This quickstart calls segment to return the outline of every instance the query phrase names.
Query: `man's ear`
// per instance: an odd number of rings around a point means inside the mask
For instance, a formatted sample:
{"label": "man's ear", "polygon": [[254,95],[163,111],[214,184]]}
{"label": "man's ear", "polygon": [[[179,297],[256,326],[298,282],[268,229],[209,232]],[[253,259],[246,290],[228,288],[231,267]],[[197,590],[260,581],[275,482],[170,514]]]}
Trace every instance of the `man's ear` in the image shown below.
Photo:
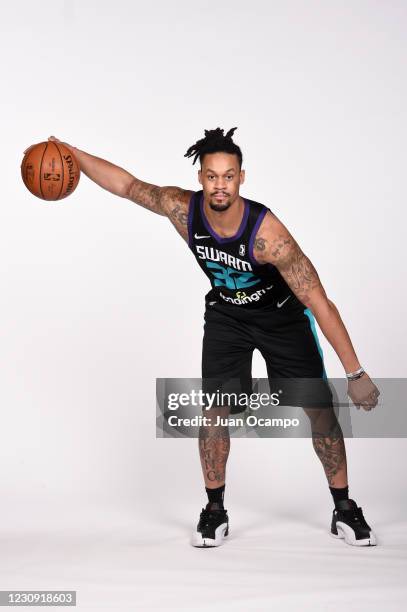
{"label": "man's ear", "polygon": [[240,173],[240,184],[243,184],[245,180],[245,170],[241,170]]}
{"label": "man's ear", "polygon": [[199,170],[198,171],[198,180],[200,184],[202,184],[202,180],[201,175],[202,177],[202,173],[201,169]]}

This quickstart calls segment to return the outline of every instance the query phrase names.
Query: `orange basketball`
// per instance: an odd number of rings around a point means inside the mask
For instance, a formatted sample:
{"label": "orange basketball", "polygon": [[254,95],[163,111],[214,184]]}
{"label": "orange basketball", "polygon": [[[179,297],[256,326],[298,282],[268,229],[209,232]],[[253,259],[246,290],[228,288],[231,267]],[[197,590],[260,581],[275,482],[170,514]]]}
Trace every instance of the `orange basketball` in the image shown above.
{"label": "orange basketball", "polygon": [[78,184],[80,176],[80,167],[74,155],[66,146],[61,143],[52,141],[46,141],[34,145],[26,152],[21,165],[21,172],[24,183],[28,190],[36,196],[44,200],[51,201],[60,200],[72,194]]}

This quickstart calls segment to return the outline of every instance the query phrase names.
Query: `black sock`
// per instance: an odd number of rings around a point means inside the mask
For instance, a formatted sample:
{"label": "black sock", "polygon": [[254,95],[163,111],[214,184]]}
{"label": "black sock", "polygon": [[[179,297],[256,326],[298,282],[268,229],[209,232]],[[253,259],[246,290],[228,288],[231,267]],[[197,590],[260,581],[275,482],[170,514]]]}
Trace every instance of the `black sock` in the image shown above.
{"label": "black sock", "polygon": [[218,504],[219,508],[219,509],[223,509],[223,501],[224,497],[225,485],[220,486],[222,487],[215,488],[213,489],[205,487],[207,495],[208,495],[208,505],[211,504]]}
{"label": "black sock", "polygon": [[349,493],[349,488],[347,485],[346,487],[340,488],[329,487],[331,493],[336,506],[337,502],[341,500],[344,500],[349,499],[348,491]]}

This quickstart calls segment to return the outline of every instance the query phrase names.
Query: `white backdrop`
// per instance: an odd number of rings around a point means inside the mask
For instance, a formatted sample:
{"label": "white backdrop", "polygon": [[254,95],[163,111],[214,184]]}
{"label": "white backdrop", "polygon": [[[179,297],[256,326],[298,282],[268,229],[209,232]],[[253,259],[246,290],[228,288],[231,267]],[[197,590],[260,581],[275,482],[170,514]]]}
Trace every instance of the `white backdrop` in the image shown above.
{"label": "white backdrop", "polygon": [[[405,264],[403,241],[405,232],[406,48],[407,5],[401,1],[231,1],[171,2],[44,0],[40,3],[16,2],[3,5],[0,36],[2,82],[1,213],[1,378],[2,434],[0,470],[2,537],[9,544],[2,556],[3,588],[81,588],[83,610],[110,604],[106,584],[114,572],[97,565],[103,557],[88,539],[95,529],[128,522],[122,540],[135,542],[138,526],[146,524],[143,556],[163,564],[155,579],[164,580],[162,609],[192,607],[200,584],[196,549],[188,549],[188,535],[205,500],[196,442],[155,439],[155,377],[199,377],[204,301],[208,284],[185,245],[167,220],[102,190],[83,175],[75,194],[60,203],[44,203],[30,194],[19,178],[23,149],[52,135],[122,166],[137,177],[156,184],[198,189],[197,169],[182,155],[209,128],[238,126],[234,139],[242,147],[247,178],[241,194],[267,204],[285,223],[315,265],[330,299],[335,302],[347,327],[360,360],[372,377],[406,377]],[[235,525],[244,524],[248,540],[230,540],[242,554],[258,551],[269,538],[258,530],[296,520],[301,533],[312,527],[324,542],[332,506],[325,478],[309,440],[232,440],[225,501]],[[404,463],[406,440],[349,440],[348,445],[350,491],[381,535],[391,525],[385,554],[407,540],[399,521],[405,518]],[[142,562],[140,573],[112,590],[130,610],[162,605]],[[178,591],[164,579],[175,546],[181,564],[196,568],[196,590]],[[272,601],[288,611],[300,592],[277,581],[273,593],[267,591],[272,570],[259,588],[265,597],[252,609],[268,609]],[[398,609],[398,561],[373,597],[378,606],[382,595]],[[319,331],[328,377],[344,375],[336,355]],[[236,601],[238,590],[217,592],[223,609],[247,609],[250,604]],[[56,532],[62,539],[57,548],[73,561],[57,572]],[[346,567],[361,553],[340,548]],[[256,354],[253,374],[265,377],[265,366]],[[317,610],[320,592],[317,588],[306,600]],[[292,524],[280,547],[293,545]],[[359,593],[365,603],[377,580]],[[49,548],[41,548],[38,533],[48,536]],[[40,549],[43,563],[27,552]],[[337,602],[347,604],[341,587]],[[73,545],[81,527],[83,539]],[[129,568],[139,562],[129,556]]]}

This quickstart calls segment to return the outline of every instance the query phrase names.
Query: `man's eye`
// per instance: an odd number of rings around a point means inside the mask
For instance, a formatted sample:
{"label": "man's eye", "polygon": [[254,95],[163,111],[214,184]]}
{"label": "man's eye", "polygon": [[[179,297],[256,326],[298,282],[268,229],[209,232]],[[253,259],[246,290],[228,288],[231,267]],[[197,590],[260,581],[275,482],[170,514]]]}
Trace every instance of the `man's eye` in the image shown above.
{"label": "man's eye", "polygon": [[233,179],[233,175],[228,175],[227,178],[231,180]]}
{"label": "man's eye", "polygon": [[208,179],[212,179],[213,177],[213,175],[208,175]]}

